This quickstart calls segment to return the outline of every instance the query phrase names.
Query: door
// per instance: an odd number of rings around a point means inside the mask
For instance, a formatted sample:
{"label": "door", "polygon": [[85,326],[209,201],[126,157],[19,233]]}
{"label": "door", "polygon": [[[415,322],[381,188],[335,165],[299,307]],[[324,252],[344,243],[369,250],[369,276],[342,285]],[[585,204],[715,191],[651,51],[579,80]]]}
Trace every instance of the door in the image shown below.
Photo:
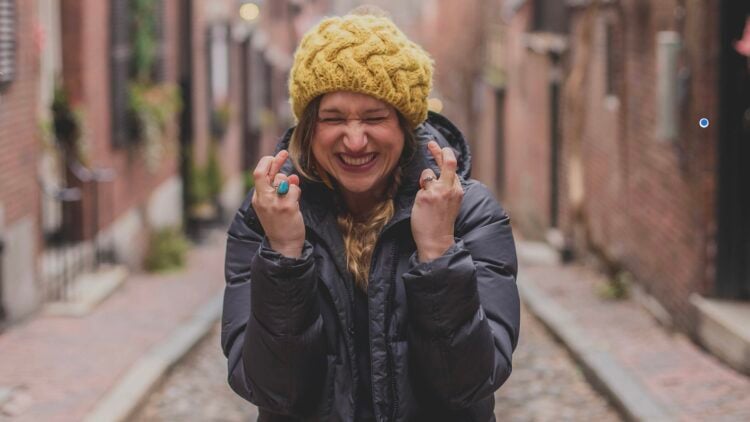
{"label": "door", "polygon": [[496,113],[494,121],[495,125],[495,161],[496,165],[495,170],[495,178],[496,194],[501,200],[505,199],[506,189],[505,162],[505,88],[497,88],[495,91],[495,111]]}
{"label": "door", "polygon": [[255,79],[254,62],[253,39],[251,34],[241,45],[241,90],[242,94],[241,103],[241,115],[243,154],[243,171],[252,171],[259,160],[258,147],[260,132],[254,123],[253,114],[256,113],[254,96],[255,92],[258,88],[252,85]]}
{"label": "door", "polygon": [[182,102],[182,108],[180,116],[179,132],[180,150],[180,173],[183,184],[183,212],[184,224],[190,230],[190,222],[186,219],[189,215],[190,193],[190,187],[191,155],[193,139],[193,112],[192,79],[193,75],[192,68],[193,64],[192,39],[193,23],[192,0],[184,0],[179,3],[179,79],[179,83]]}
{"label": "door", "polygon": [[720,27],[721,34],[720,69],[720,109],[718,189],[718,226],[717,241],[718,245],[716,294],[721,298],[750,300],[750,56],[750,52],[741,53],[742,49],[738,47],[737,40],[741,40],[750,15],[750,1],[723,0],[721,4]]}

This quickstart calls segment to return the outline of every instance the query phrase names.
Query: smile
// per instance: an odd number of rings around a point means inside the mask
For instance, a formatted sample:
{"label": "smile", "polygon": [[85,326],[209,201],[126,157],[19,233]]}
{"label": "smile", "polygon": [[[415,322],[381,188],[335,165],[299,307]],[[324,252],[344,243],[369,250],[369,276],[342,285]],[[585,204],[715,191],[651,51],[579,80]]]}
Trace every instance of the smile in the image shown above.
{"label": "smile", "polygon": [[367,155],[359,157],[353,157],[342,154],[337,155],[343,163],[350,166],[362,166],[367,164],[374,160],[376,155],[375,152]]}

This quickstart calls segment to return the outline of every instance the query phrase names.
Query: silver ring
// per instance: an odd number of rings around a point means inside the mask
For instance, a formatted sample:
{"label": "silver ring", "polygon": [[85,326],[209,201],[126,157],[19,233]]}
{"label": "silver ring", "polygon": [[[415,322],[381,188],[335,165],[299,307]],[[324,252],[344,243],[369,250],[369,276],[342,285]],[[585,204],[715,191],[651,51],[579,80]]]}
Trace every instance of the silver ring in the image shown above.
{"label": "silver ring", "polygon": [[436,179],[432,176],[428,176],[423,179],[423,189],[426,189],[427,187],[427,183],[434,181]]}

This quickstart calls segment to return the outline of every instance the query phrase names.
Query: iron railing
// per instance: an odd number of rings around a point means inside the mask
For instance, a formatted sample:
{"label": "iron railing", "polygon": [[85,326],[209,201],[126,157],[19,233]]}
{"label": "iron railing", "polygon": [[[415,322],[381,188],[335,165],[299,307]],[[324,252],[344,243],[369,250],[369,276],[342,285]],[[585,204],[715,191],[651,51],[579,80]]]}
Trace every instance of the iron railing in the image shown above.
{"label": "iron railing", "polygon": [[[114,247],[111,237],[103,240],[100,231],[100,184],[114,181],[114,172],[110,169],[91,169],[75,161],[68,164],[69,173],[73,176],[80,187],[69,187],[49,186],[40,181],[45,201],[43,210],[45,220],[43,227],[45,247],[42,256],[41,267],[45,296],[48,301],[65,301],[75,299],[73,291],[75,280],[84,273],[95,271],[103,264],[114,262]],[[90,212],[87,217],[83,207],[90,200]],[[83,225],[87,225],[89,232],[86,237]],[[86,215],[88,220],[84,221]]]}

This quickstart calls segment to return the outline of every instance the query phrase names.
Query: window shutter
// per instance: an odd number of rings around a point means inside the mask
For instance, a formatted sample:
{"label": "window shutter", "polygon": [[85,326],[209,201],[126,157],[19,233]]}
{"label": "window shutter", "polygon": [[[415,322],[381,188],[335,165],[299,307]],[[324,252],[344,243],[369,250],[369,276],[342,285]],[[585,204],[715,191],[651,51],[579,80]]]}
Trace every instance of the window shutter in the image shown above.
{"label": "window shutter", "polygon": [[129,113],[129,94],[128,89],[131,73],[131,29],[129,0],[111,0],[111,13],[110,17],[111,27],[111,50],[110,72],[111,94],[112,141],[115,146],[125,146],[132,140]]}
{"label": "window shutter", "polygon": [[536,0],[532,3],[534,12],[532,24],[532,31],[548,32],[560,34],[565,34],[568,29],[567,5],[564,1],[556,0]]}
{"label": "window shutter", "polygon": [[152,75],[153,82],[157,83],[166,81],[167,77],[166,72],[166,43],[165,36],[166,26],[165,2],[162,0],[153,0],[154,14],[154,26],[156,46]]}
{"label": "window shutter", "polygon": [[13,0],[0,0],[0,89],[14,80],[16,69],[16,18],[15,5]]}

